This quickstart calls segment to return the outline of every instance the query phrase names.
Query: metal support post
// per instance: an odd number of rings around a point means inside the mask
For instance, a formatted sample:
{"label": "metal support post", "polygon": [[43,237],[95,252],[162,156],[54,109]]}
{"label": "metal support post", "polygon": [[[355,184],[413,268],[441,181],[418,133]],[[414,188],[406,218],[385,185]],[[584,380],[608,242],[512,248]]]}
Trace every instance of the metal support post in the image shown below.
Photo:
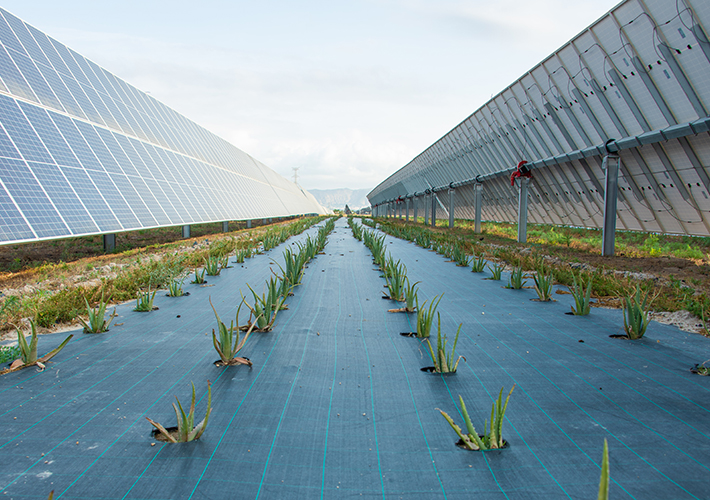
{"label": "metal support post", "polygon": [[247,220],[246,223],[246,228],[251,228],[252,226],[252,222],[251,220]]}
{"label": "metal support post", "polygon": [[413,219],[415,223],[418,223],[418,209],[417,198],[416,196],[412,199],[413,201]]}
{"label": "metal support post", "polygon": [[190,225],[185,225],[183,226],[182,227],[182,237],[185,238],[190,238],[190,233],[191,233],[190,229]]}
{"label": "metal support post", "polygon": [[229,232],[229,221],[223,221],[222,224],[222,232]]}
{"label": "metal support post", "polygon": [[474,186],[474,191],[475,201],[474,199],[475,207],[475,218],[474,231],[477,235],[481,233],[481,218],[482,196],[482,184],[477,182]]}
{"label": "metal support post", "polygon": [[618,187],[619,156],[614,154],[609,154],[603,158],[602,169],[605,169],[605,183],[603,237],[602,256],[613,256],[615,252],[615,235],[617,211]]}
{"label": "metal support post", "polygon": [[112,252],[115,250],[116,242],[116,235],[114,234],[104,234],[103,236],[103,240],[104,252],[107,253]]}
{"label": "metal support post", "polygon": [[519,193],[518,216],[518,237],[517,241],[524,244],[527,240],[527,198],[529,178],[525,177],[519,177]]}
{"label": "metal support post", "polygon": [[437,202],[438,202],[436,193],[432,191],[431,198],[431,226],[434,227],[436,226],[436,208]]}
{"label": "metal support post", "polygon": [[424,224],[425,226],[429,224],[429,205],[428,201],[429,195],[425,193],[424,198],[424,212],[425,210],[424,217]]}
{"label": "metal support post", "polygon": [[452,188],[448,190],[449,196],[449,227],[451,230],[454,226],[454,214],[455,204],[454,206],[455,190]]}
{"label": "metal support post", "polygon": [[397,218],[400,219],[402,218],[402,205],[400,201],[396,202],[397,212]]}
{"label": "metal support post", "polygon": [[405,221],[408,222],[409,220],[410,199],[411,198],[407,198],[406,201],[406,214]]}

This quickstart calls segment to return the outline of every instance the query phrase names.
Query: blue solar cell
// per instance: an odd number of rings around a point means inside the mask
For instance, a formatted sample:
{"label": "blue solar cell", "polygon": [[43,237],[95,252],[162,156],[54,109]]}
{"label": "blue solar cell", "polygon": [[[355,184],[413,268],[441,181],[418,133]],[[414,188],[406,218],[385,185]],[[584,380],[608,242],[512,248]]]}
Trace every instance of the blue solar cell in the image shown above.
{"label": "blue solar cell", "polygon": [[118,126],[115,130],[128,134],[133,134],[133,130],[130,126],[112,98],[108,95],[103,93],[98,93],[98,94],[102,101],[113,117]]}
{"label": "blue solar cell", "polygon": [[[76,125],[83,137],[106,171],[111,174],[123,174],[123,171],[98,134],[93,125],[78,120],[73,122]],[[110,134],[110,132],[105,133]]]}
{"label": "blue solar cell", "polygon": [[110,209],[101,193],[97,190],[87,173],[84,169],[68,167],[60,167],[70,183],[82,201],[88,211],[102,232],[119,231],[123,228]]}
{"label": "blue solar cell", "polygon": [[50,40],[60,57],[70,71],[74,79],[78,82],[86,85],[90,85],[90,83],[77,64],[68,50],[66,46],[50,37]]}
{"label": "blue solar cell", "polygon": [[103,171],[104,169],[76,127],[72,119],[61,114],[50,112],[50,116],[71,148],[74,154],[85,169],[89,169]]}
{"label": "blue solar cell", "polygon": [[[125,193],[119,191],[114,182],[117,177],[122,177],[126,183],[125,176],[114,174],[110,176],[106,173],[88,170],[87,172],[121,224],[124,230],[135,229],[142,227],[142,225],[127,202],[127,197],[124,197]],[[137,197],[133,188],[131,187],[133,195]]]}
{"label": "blue solar cell", "polygon": [[0,220],[3,222],[0,225],[0,242],[9,242],[25,240],[34,238],[35,236],[15,204],[10,197],[4,187],[0,184]]}
{"label": "blue solar cell", "polygon": [[71,234],[38,182],[32,174],[27,165],[22,161],[0,158],[0,179],[33,229],[38,238],[46,238],[62,236]]}
{"label": "blue solar cell", "polygon": [[163,186],[153,179],[144,179],[146,184],[171,223],[176,225],[181,224],[183,220],[175,209],[169,197],[162,188],[169,188],[169,184],[164,182]]}
{"label": "blue solar cell", "polygon": [[138,176],[139,174],[117,141],[115,135],[110,131],[97,126],[95,129],[111,153],[114,158],[120,166],[125,174],[129,176]]}
{"label": "blue solar cell", "polygon": [[57,164],[77,167],[81,166],[66,142],[59,132],[54,123],[50,119],[46,110],[26,103],[20,102],[20,106],[23,111],[36,131],[54,159]]}
{"label": "blue solar cell", "polygon": [[30,162],[28,165],[40,183],[67,225],[74,234],[97,233],[99,230],[79,199],[60,169],[55,165],[42,164]]}
{"label": "blue solar cell", "polygon": [[58,74],[53,68],[39,64],[37,67],[40,72],[48,84],[63,106],[63,110],[72,115],[82,119],[86,118],[79,105],[70,93]]}
{"label": "blue solar cell", "polygon": [[[15,147],[10,139],[2,128],[0,128],[0,156],[10,158],[21,159],[21,156],[19,152]],[[3,121],[0,117],[0,125]]]}
{"label": "blue solar cell", "polygon": [[0,47],[0,74],[7,89],[14,95],[36,102],[38,101],[30,87],[8,54],[4,47]]}
{"label": "blue solar cell", "polygon": [[118,124],[107,108],[97,92],[92,87],[86,86],[81,86],[89,100],[102,118],[103,122],[110,128],[120,131],[121,130]]}
{"label": "blue solar cell", "polygon": [[0,41],[3,45],[21,53],[25,53],[25,49],[21,44],[14,32],[7,23],[4,17],[13,17],[8,12],[0,8],[0,12],[3,16],[0,15]]}
{"label": "blue solar cell", "polygon": [[81,108],[83,112],[89,120],[99,124],[104,124],[100,116],[86,96],[80,84],[71,77],[60,74],[60,77],[68,89]]}
{"label": "blue solar cell", "polygon": [[24,22],[12,15],[6,13],[5,18],[24,48],[27,53],[35,62],[46,64],[50,64],[47,59],[28,30]]}
{"label": "blue solar cell", "polygon": [[170,220],[165,213],[153,194],[150,188],[147,186],[145,181],[140,177],[130,177],[129,179],[136,191],[147,207],[150,213],[159,225],[170,225]]}
{"label": "blue solar cell", "polygon": [[50,62],[50,65],[58,72],[67,76],[71,76],[71,73],[62,60],[47,35],[30,25],[27,25],[34,38],[35,39]]}
{"label": "blue solar cell", "polygon": [[21,112],[15,100],[0,94],[0,121],[8,133],[10,137],[25,159],[29,161],[36,161],[48,163],[54,162],[51,157],[23,114]]}
{"label": "blue solar cell", "polygon": [[131,138],[118,134],[114,134],[114,137],[121,146],[125,154],[126,154],[137,171],[139,176],[145,179],[152,179],[153,177],[150,171],[138,154],[132,144],[136,139]]}
{"label": "blue solar cell", "polygon": [[150,210],[144,202],[129,179],[136,179],[136,177],[129,178],[124,175],[112,174],[111,179],[127,202],[133,212],[140,222],[142,227],[153,227],[158,225]]}

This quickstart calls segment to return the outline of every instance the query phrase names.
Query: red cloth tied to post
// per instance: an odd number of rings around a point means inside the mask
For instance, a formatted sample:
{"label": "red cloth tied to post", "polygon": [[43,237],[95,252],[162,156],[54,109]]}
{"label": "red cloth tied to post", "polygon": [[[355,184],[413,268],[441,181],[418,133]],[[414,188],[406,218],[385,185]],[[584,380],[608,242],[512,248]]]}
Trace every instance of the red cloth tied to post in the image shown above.
{"label": "red cloth tied to post", "polygon": [[523,171],[521,171],[521,167],[522,167],[528,162],[524,160],[519,162],[515,171],[511,175],[511,186],[514,186],[516,178],[521,177],[532,178],[532,174],[530,170],[526,169]]}

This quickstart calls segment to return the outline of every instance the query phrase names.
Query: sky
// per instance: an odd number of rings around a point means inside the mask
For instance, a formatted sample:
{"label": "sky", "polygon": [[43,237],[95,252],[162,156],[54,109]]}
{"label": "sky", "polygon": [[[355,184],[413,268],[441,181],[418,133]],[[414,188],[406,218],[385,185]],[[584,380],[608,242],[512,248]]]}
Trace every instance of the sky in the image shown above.
{"label": "sky", "polygon": [[289,0],[202,0],[198,3],[181,0],[2,0],[1,6],[268,165],[282,176],[293,180],[293,168],[298,168],[298,183],[307,189],[371,189],[432,144],[496,94],[615,6],[618,0],[468,0]]}

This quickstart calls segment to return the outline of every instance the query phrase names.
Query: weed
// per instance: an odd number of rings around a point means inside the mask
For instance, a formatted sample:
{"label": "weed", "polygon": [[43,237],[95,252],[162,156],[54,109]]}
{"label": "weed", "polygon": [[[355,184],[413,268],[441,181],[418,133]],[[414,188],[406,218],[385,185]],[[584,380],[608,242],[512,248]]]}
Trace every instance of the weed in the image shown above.
{"label": "weed", "polygon": [[588,280],[586,292],[583,287],[582,274],[580,271],[579,278],[579,285],[574,274],[572,274],[573,280],[573,287],[569,289],[573,296],[575,301],[575,306],[571,306],[572,313],[575,315],[588,315],[590,311],[590,303],[592,283],[591,279]]}
{"label": "weed", "polygon": [[435,352],[428,338],[426,340],[429,352],[434,365],[434,371],[437,373],[455,373],[459,362],[462,357],[465,361],[465,357],[459,356],[455,361],[455,351],[459,336],[462,324],[459,325],[450,353],[446,353],[447,341],[447,337],[441,333],[440,315],[437,313],[438,324],[437,339],[437,347]]}
{"label": "weed", "polygon": [[624,330],[630,339],[639,339],[643,337],[650,321],[649,311],[647,309],[647,302],[650,291],[647,291],[645,295],[641,296],[640,286],[636,286],[635,294],[629,297],[625,297],[623,301],[624,325]]}
{"label": "weed", "polygon": [[20,357],[21,351],[19,346],[0,346],[0,365],[11,362]]}
{"label": "weed", "polygon": [[149,285],[147,292],[138,291],[138,297],[136,301],[136,307],[132,310],[139,312],[147,312],[152,311],[154,307],[153,303],[156,292],[155,290],[151,295],[151,290]]}
{"label": "weed", "polygon": [[692,369],[691,367],[691,372],[696,373],[700,375],[706,376],[710,376],[710,367],[706,366],[706,365],[710,360],[707,360],[701,364],[696,364]]}
{"label": "weed", "polygon": [[84,333],[102,333],[108,331],[109,326],[116,314],[116,308],[108,321],[104,319],[108,303],[104,301],[104,296],[102,291],[102,296],[95,309],[91,308],[87,299],[84,296],[88,318],[88,322],[83,320],[83,318],[79,318],[84,327]]}
{"label": "weed", "polygon": [[502,425],[504,417],[510,397],[516,385],[514,385],[506,398],[504,406],[502,403],[502,398],[503,388],[501,388],[497,401],[494,401],[492,407],[490,425],[487,420],[484,426],[484,434],[480,437],[472,424],[464,402],[460,395],[459,398],[461,409],[461,413],[464,419],[467,431],[465,435],[461,429],[446,412],[437,408],[460,438],[459,444],[469,450],[482,450],[499,449],[505,446],[505,442],[502,437]]}
{"label": "weed", "polygon": [[189,411],[186,415],[178,398],[176,396],[177,405],[173,404],[177,420],[177,429],[171,432],[166,429],[160,424],[147,417],[146,418],[157,430],[164,440],[174,443],[183,442],[189,442],[199,438],[203,433],[208,422],[211,411],[211,384],[208,379],[208,398],[206,414],[203,420],[194,427],[195,401],[195,391],[194,382],[192,385],[192,397]]}

